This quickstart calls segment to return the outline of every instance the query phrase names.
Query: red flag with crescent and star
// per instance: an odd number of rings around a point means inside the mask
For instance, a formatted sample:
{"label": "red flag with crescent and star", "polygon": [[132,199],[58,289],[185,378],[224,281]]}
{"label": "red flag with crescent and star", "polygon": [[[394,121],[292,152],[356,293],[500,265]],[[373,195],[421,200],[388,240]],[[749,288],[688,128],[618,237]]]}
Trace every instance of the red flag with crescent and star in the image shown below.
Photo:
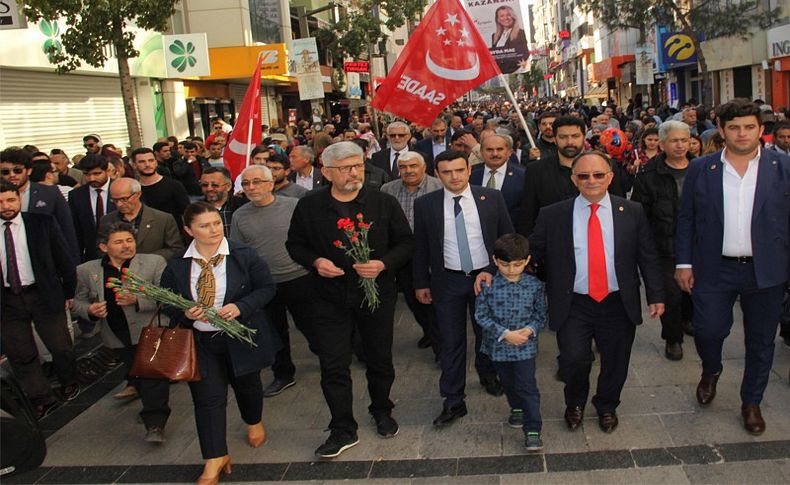
{"label": "red flag with crescent and star", "polygon": [[261,143],[262,132],[261,121],[261,58],[259,57],[257,63],[241,105],[235,124],[223,153],[223,157],[225,165],[234,180],[249,164],[250,153],[255,146]]}
{"label": "red flag with crescent and star", "polygon": [[458,0],[438,0],[428,11],[413,34],[384,82],[375,94],[371,104],[376,109],[389,112],[428,127],[445,107],[470,90],[501,73],[485,42],[466,11]]}

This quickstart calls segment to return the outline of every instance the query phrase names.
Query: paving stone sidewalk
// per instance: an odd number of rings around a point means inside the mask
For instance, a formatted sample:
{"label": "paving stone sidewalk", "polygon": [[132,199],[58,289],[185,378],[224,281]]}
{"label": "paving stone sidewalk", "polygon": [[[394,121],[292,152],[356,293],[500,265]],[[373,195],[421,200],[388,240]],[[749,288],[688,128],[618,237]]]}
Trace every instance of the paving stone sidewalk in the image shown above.
{"label": "paving stone sidewalk", "polygon": [[[319,385],[318,363],[298,331],[292,334],[293,353],[297,370],[297,384],[280,395],[264,401],[264,418],[268,440],[260,449],[250,449],[231,391],[228,406],[228,434],[235,472],[227,478],[236,482],[332,480],[365,480],[380,483],[790,483],[790,350],[778,339],[773,370],[762,407],[768,431],[756,438],[742,430],[738,389],[744,366],[741,312],[724,347],[725,362],[716,400],[705,410],[697,404],[693,394],[701,369],[691,338],[684,344],[685,358],[678,363],[664,359],[659,322],[647,319],[637,332],[628,379],[619,409],[620,425],[613,434],[601,433],[591,404],[582,429],[569,433],[564,423],[562,385],[555,379],[557,346],[550,331],[541,334],[537,376],[542,399],[544,451],[537,455],[524,452],[522,431],[507,427],[508,407],[505,397],[489,397],[478,383],[472,360],[468,358],[467,397],[469,415],[447,429],[436,430],[430,422],[440,412],[442,401],[438,393],[439,370],[430,351],[416,348],[421,332],[402,300],[397,307],[394,350],[396,377],[392,395],[401,432],[394,439],[379,439],[367,411],[368,400],[363,365],[355,362],[352,367],[360,444],[331,462],[318,462],[312,452],[326,439],[329,416]],[[4,481],[10,483],[163,483],[188,482],[200,475],[201,461],[189,391],[185,383],[171,386],[171,416],[166,429],[167,442],[159,447],[143,441],[144,429],[136,420],[140,401],[122,404],[111,397],[122,385],[120,372],[115,372],[83,393],[78,400],[44,421],[49,453],[41,469]],[[270,371],[264,371],[264,386],[272,379]],[[599,369],[593,366],[593,385]]]}

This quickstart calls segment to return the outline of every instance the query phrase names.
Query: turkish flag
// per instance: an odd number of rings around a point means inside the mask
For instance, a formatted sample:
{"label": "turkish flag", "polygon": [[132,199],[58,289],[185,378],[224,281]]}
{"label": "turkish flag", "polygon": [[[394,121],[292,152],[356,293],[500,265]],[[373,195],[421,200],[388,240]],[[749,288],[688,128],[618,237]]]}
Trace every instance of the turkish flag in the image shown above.
{"label": "turkish flag", "polygon": [[234,179],[249,165],[249,154],[255,146],[261,143],[262,134],[261,119],[261,61],[259,57],[257,65],[248,87],[233,129],[223,154],[224,163]]}
{"label": "turkish flag", "polygon": [[501,73],[485,42],[459,0],[438,0],[428,11],[408,42],[383,84],[375,94],[371,104],[374,108],[392,113],[428,127],[444,108],[465,93]]}

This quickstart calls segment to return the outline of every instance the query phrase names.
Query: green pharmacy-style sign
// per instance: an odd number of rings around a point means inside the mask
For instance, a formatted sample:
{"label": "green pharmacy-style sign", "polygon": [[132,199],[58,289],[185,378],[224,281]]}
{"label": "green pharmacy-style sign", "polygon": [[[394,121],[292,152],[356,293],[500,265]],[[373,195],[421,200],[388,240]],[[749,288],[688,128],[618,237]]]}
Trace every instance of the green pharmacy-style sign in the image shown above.
{"label": "green pharmacy-style sign", "polygon": [[170,52],[171,52],[177,56],[171,61],[171,66],[178,70],[180,72],[184,72],[187,67],[194,67],[197,63],[197,59],[192,55],[195,51],[195,47],[192,42],[187,42],[185,46],[181,40],[175,40],[169,47]]}
{"label": "green pharmacy-style sign", "polygon": [[54,62],[54,56],[62,52],[62,44],[59,39],[60,31],[57,21],[41,20],[38,25],[40,32],[47,38],[42,46],[42,50],[47,56],[50,62]]}

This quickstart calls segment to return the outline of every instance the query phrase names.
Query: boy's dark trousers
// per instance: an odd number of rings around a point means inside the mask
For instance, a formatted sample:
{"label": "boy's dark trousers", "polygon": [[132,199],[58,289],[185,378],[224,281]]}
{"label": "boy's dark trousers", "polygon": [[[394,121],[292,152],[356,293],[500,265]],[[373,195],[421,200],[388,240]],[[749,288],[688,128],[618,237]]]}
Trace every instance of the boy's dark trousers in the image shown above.
{"label": "boy's dark trousers", "polygon": [[505,391],[511,409],[522,409],[524,421],[523,428],[524,433],[531,432],[541,432],[542,422],[540,411],[540,395],[535,376],[536,358],[517,361],[492,361]]}

